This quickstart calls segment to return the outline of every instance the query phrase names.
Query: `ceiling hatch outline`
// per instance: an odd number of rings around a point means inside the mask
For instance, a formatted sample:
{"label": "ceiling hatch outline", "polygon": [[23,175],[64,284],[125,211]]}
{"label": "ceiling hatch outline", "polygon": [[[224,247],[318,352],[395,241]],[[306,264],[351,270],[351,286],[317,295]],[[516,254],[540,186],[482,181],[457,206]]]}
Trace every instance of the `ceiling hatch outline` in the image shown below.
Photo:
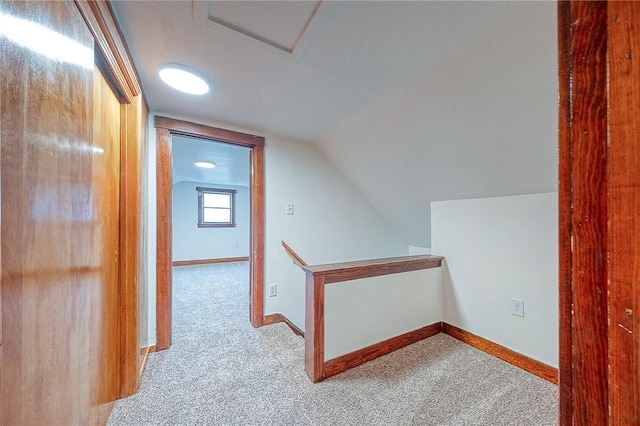
{"label": "ceiling hatch outline", "polygon": [[[285,21],[289,28],[288,34],[282,34],[283,26],[262,26],[262,28],[256,28],[257,23],[254,16],[249,19],[244,18],[248,15],[241,16],[240,10],[233,11],[233,7],[241,7],[250,3],[259,4],[263,2],[228,2],[210,1],[207,12],[207,20],[216,26],[241,36],[278,50],[288,55],[293,55],[316,16],[324,0],[317,0],[313,2],[277,2],[281,12],[286,7],[299,7],[304,4],[307,10],[302,13],[297,10],[297,16],[290,16],[277,15],[279,22]],[[269,22],[275,15],[268,16],[273,11],[262,15],[260,21]],[[227,10],[221,10],[221,4],[227,5]],[[272,32],[280,30],[280,35]],[[275,4],[269,1],[262,4]]]}

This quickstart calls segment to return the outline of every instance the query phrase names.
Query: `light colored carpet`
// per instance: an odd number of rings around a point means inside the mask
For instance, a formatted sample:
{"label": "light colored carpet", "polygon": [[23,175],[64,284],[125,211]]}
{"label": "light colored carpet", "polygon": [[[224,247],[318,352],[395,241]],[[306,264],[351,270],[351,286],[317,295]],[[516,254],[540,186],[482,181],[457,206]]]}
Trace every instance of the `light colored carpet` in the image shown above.
{"label": "light colored carpet", "polygon": [[174,343],[169,350],[150,355],[139,392],[133,396],[117,402],[109,419],[108,425],[490,425],[557,425],[558,393],[556,386],[443,334],[427,339],[314,385],[303,372],[304,347],[302,339],[291,332],[285,324],[277,324],[255,329],[248,322],[248,267],[246,262],[228,264],[174,267]]}

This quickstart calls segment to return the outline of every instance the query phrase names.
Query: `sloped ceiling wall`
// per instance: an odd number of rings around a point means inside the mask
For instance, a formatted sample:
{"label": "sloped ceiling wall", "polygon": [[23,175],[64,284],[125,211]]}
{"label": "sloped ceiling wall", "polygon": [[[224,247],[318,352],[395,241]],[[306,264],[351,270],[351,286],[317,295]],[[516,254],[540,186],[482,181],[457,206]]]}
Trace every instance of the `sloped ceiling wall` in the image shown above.
{"label": "sloped ceiling wall", "polygon": [[502,20],[480,31],[465,44],[448,55],[439,65],[416,74],[343,121],[323,136],[316,144],[389,221],[394,225],[409,244],[430,247],[430,201],[486,197],[555,191],[557,187],[557,63],[556,2],[537,2],[502,2],[506,10]]}
{"label": "sloped ceiling wall", "polygon": [[[151,109],[204,122],[210,121],[316,145],[397,230],[409,245],[430,246],[430,201],[555,191],[557,186],[556,159],[557,129],[557,78],[556,1],[456,1],[407,2],[323,1],[292,55],[222,30],[207,18],[221,2],[195,1],[112,2],[113,6],[136,63]],[[195,67],[211,79],[215,88],[206,96],[195,99],[164,86],[157,77],[158,65],[172,61]],[[244,14],[256,13],[253,2],[242,3]],[[279,2],[272,6],[285,7],[289,2]]]}

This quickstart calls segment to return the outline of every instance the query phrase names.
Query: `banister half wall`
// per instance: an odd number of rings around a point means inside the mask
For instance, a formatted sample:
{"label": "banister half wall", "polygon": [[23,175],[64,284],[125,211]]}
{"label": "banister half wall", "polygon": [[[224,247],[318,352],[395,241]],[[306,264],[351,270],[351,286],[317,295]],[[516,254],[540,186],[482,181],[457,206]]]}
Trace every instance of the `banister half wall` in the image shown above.
{"label": "banister half wall", "polygon": [[439,333],[441,329],[442,310],[441,267],[443,257],[431,255],[408,256],[319,265],[308,265],[283,240],[282,245],[296,264],[306,272],[305,307],[305,369],[312,381],[317,382],[410,344]]}

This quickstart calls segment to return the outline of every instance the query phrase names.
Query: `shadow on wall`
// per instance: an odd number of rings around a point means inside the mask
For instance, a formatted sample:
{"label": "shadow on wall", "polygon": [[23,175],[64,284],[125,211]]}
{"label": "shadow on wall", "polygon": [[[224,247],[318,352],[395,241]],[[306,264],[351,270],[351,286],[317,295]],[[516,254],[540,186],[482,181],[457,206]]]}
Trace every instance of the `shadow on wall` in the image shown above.
{"label": "shadow on wall", "polygon": [[[441,270],[442,296],[442,301],[444,309],[443,316],[443,320],[451,324],[460,324],[460,317],[458,308],[459,304],[456,295],[450,271],[446,258],[442,262]],[[444,318],[445,314],[447,318]]]}

